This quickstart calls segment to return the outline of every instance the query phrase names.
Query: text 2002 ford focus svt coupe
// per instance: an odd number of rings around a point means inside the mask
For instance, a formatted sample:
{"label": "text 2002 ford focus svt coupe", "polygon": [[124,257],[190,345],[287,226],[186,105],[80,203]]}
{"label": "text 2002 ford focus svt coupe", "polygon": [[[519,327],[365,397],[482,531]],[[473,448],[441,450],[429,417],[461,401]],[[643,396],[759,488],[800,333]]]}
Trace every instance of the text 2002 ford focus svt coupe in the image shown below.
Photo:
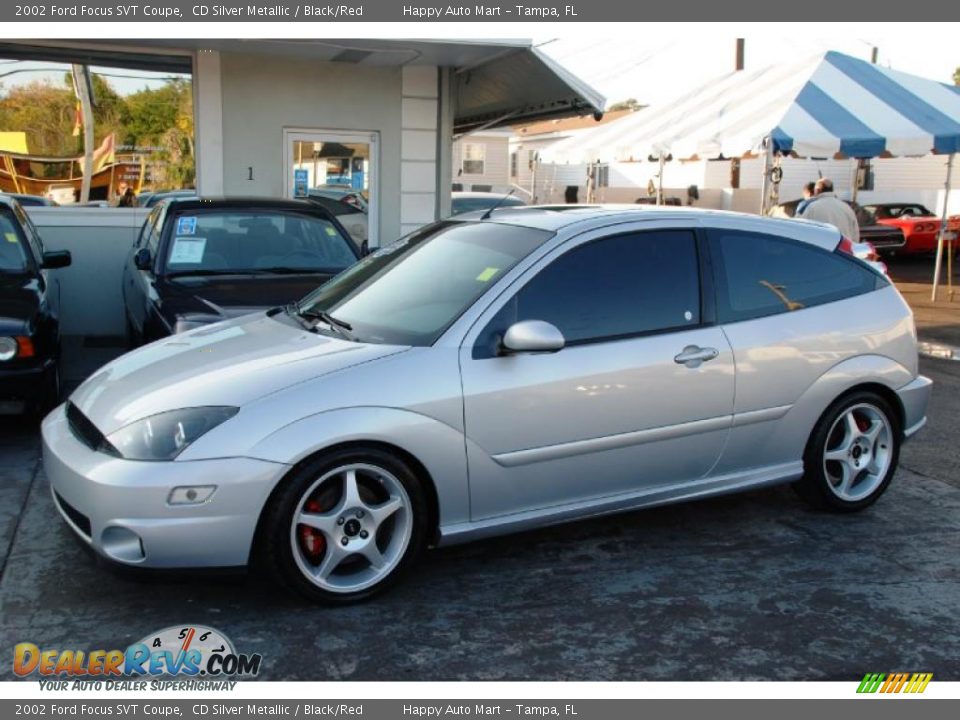
{"label": "text 2002 ford focus svt coupe", "polygon": [[43,425],[45,465],[57,506],[69,525],[99,553],[119,563],[149,567],[236,566],[260,556],[282,581],[316,600],[340,602],[370,595],[393,582],[427,544],[455,542],[577,518],[794,481],[802,494],[819,505],[843,511],[862,509],[882,495],[895,471],[901,443],[923,426],[931,383],[919,374],[912,312],[889,281],[847,253],[849,243],[827,226],[690,210],[548,207],[494,210],[432,225],[368,256],[297,304],[200,328],[124,355],[92,376]]}

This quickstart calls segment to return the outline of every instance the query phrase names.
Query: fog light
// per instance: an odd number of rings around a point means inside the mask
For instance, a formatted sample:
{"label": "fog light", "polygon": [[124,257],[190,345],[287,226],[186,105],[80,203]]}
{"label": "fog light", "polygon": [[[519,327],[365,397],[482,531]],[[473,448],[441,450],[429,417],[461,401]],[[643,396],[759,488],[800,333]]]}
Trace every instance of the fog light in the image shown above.
{"label": "fog light", "polygon": [[201,486],[183,486],[174,488],[169,495],[167,502],[170,505],[190,505],[201,504],[208,501],[214,493],[217,486],[213,485],[205,485]]}
{"label": "fog light", "polygon": [[134,563],[142,561],[146,556],[141,538],[134,532],[127,528],[116,526],[109,526],[103,532],[101,538],[103,550],[107,555],[116,560],[127,563]]}

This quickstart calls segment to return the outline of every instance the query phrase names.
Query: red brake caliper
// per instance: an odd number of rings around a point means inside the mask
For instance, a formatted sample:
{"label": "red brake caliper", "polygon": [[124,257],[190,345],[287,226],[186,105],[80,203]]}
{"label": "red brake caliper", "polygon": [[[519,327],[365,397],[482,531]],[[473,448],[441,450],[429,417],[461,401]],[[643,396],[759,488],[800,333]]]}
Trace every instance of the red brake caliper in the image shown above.
{"label": "red brake caliper", "polygon": [[866,420],[861,417],[854,414],[854,418],[858,428],[862,433],[869,429],[870,425],[869,421]]}
{"label": "red brake caliper", "polygon": [[[325,554],[326,544],[326,540],[322,532],[314,528],[304,525],[299,525],[298,531],[301,548],[309,561],[314,564],[318,564]],[[321,507],[318,501],[311,499],[305,505],[305,511],[317,513],[322,511]]]}

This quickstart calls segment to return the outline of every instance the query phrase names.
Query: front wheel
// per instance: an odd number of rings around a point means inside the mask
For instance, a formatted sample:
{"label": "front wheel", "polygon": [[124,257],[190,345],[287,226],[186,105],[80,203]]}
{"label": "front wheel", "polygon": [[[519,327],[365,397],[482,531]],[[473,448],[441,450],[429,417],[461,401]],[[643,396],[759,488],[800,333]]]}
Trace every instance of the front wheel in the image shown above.
{"label": "front wheel", "polygon": [[415,560],[424,544],[427,521],[427,507],[420,481],[404,462],[393,455],[377,448],[349,448],[318,457],[296,469],[271,503],[265,525],[266,559],[273,571],[285,585],[313,600],[329,604],[340,604],[365,599],[389,587]]}
{"label": "front wheel", "polygon": [[813,431],[804,456],[805,476],[795,485],[801,495],[817,506],[844,512],[861,510],[876,501],[887,488],[897,468],[902,435],[898,417],[886,400],[872,392],[865,391],[854,393],[835,402],[823,415]]}

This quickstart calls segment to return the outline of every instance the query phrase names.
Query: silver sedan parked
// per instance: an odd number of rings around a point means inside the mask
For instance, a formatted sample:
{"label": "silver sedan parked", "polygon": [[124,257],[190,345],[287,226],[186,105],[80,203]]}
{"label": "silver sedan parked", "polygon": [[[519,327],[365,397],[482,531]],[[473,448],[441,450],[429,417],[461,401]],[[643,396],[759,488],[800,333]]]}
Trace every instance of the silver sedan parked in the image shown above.
{"label": "silver sedan parked", "polygon": [[586,517],[790,482],[816,506],[850,512],[871,505],[892,481],[902,442],[923,427],[931,383],[919,374],[913,314],[889,280],[846,252],[837,230],[812,223],[682,209],[565,206],[498,209],[433,224],[373,253],[296,304],[200,328],[126,354],[94,374],[43,423],[44,461],[57,507],[70,528],[100,554],[117,563],[151,568],[237,566],[259,559],[286,585],[318,601],[344,602],[369,596],[395,582],[426,548]]}

